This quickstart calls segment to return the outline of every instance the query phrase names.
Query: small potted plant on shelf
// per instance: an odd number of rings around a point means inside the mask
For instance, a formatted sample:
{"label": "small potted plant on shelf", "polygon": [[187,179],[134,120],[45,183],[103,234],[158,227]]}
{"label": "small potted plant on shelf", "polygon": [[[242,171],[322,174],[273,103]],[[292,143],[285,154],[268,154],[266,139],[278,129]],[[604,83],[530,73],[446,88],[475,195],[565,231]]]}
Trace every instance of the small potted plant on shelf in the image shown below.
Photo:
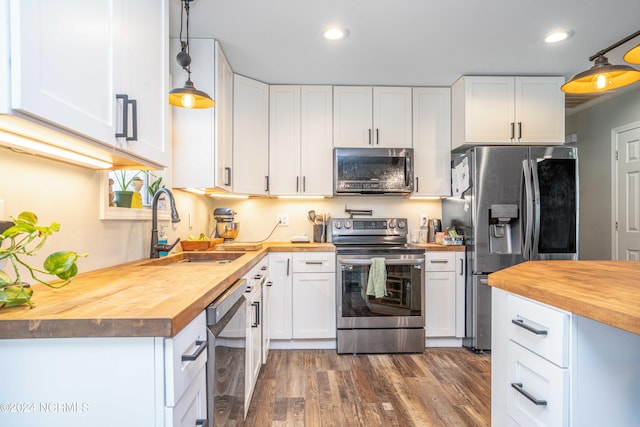
{"label": "small potted plant on shelf", "polygon": [[133,175],[127,172],[131,171],[123,170],[115,170],[113,173],[116,182],[119,186],[121,190],[114,191],[114,200],[117,207],[124,207],[129,208],[132,206],[132,202],[134,191],[128,190],[129,187],[136,178],[138,178],[140,171],[138,171]]}
{"label": "small potted plant on shelf", "polygon": [[[60,230],[60,223],[54,222],[47,226],[38,226],[36,214],[29,212],[23,212],[17,217],[12,217],[12,221],[0,221],[0,261],[5,261],[7,266],[0,269],[0,308],[27,305],[31,308],[35,305],[31,300],[34,291],[29,284],[22,281],[20,267],[26,268],[33,280],[53,288],[59,288],[69,284],[78,272],[77,261],[79,257],[86,257],[88,254],[81,254],[71,251],[59,251],[51,254],[45,259],[42,270],[29,264],[22,258],[32,256],[41,249],[50,235]],[[50,281],[40,279],[41,274],[53,275],[58,278]],[[12,270],[12,277],[8,272]]]}

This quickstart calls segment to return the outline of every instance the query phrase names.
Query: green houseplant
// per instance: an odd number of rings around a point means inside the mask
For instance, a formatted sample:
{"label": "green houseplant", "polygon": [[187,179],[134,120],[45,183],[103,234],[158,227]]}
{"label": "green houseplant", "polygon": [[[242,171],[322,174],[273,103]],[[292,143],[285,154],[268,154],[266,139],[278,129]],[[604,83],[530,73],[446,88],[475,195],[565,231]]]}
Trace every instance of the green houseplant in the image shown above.
{"label": "green houseplant", "polygon": [[130,208],[134,191],[127,190],[133,181],[133,180],[137,178],[140,172],[141,171],[137,171],[134,175],[127,174],[128,170],[115,170],[113,173],[116,182],[121,189],[114,191],[114,201],[118,207],[123,207]]}
{"label": "green houseplant", "polygon": [[[70,251],[61,251],[52,253],[45,259],[42,269],[29,265],[23,258],[32,256],[41,249],[50,235],[60,230],[60,223],[54,222],[47,226],[37,226],[37,216],[31,212],[23,212],[17,217],[12,217],[13,224],[6,221],[0,230],[0,261],[6,260],[7,265],[6,269],[0,269],[0,307],[13,307],[27,304],[31,309],[35,305],[31,300],[33,290],[29,284],[23,282],[20,273],[20,267],[26,268],[33,280],[53,288],[59,288],[67,285],[78,272],[76,261],[80,257],[86,257],[88,254],[80,254]],[[58,278],[50,281],[39,278],[43,274],[53,275]],[[9,270],[13,273],[11,278]]]}

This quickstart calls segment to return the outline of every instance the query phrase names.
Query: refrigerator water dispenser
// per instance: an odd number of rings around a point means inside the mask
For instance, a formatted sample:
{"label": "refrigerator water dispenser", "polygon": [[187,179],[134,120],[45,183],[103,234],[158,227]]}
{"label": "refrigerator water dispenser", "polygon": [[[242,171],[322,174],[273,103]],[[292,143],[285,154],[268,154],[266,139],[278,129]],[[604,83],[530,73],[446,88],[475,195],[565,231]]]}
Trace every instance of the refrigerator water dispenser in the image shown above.
{"label": "refrigerator water dispenser", "polygon": [[516,232],[512,233],[512,229],[519,226],[518,217],[518,204],[492,204],[489,213],[489,245],[491,253],[513,253],[513,247],[519,252],[520,244],[514,241],[520,234]]}

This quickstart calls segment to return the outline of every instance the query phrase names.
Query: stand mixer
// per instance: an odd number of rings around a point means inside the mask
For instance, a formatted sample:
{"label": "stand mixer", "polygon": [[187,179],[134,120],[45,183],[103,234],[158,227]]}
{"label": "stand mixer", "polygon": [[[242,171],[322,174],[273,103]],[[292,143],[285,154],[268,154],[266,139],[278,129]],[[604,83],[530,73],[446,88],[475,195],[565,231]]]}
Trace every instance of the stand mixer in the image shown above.
{"label": "stand mixer", "polygon": [[225,242],[231,241],[235,239],[239,232],[239,223],[234,221],[234,216],[236,212],[229,208],[216,208],[213,213],[216,224],[216,230],[215,237],[223,238]]}

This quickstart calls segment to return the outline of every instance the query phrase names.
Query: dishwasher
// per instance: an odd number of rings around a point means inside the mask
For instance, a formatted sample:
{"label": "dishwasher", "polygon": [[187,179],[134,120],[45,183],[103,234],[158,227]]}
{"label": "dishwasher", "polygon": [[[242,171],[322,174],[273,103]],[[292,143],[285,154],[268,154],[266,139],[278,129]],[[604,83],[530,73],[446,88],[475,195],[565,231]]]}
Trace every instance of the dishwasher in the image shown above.
{"label": "dishwasher", "polygon": [[244,295],[247,289],[246,279],[238,279],[230,288],[207,307],[207,322],[209,346],[207,367],[208,421],[210,427],[221,426],[240,425],[244,422],[245,382],[246,320],[246,300]]}

